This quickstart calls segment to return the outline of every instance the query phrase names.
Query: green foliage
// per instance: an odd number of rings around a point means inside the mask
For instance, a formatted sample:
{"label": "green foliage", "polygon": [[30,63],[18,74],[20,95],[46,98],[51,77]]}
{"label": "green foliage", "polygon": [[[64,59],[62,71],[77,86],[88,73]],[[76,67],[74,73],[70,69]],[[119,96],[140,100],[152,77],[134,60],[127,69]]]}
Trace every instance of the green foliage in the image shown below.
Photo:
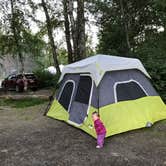
{"label": "green foliage", "polygon": [[14,41],[12,36],[10,35],[6,35],[0,34],[0,52],[1,56],[4,55],[16,52],[13,50],[15,50],[15,46],[13,45]]}
{"label": "green foliage", "polygon": [[[166,101],[166,7],[165,0],[156,0],[152,1],[144,0],[135,1],[129,0],[121,0],[124,9],[124,13],[121,12],[120,0],[104,1],[95,0],[93,3],[93,12],[95,13],[98,20],[98,24],[100,25],[99,38],[99,43],[98,47],[97,52],[101,53],[131,57],[135,57],[140,59],[142,61],[152,78],[152,81],[157,90],[164,100]],[[128,35],[131,49],[128,53],[127,49],[127,42],[126,33]],[[124,20],[127,26],[127,33],[125,32]],[[163,28],[163,32],[158,32],[161,27]]]}
{"label": "green foliage", "polygon": [[108,24],[110,25],[105,25],[99,35],[99,44],[97,50],[97,52],[107,54],[115,55],[119,54],[121,55],[122,53],[124,57],[126,46],[125,35],[121,26],[115,25]]}
{"label": "green foliage", "polygon": [[[29,0],[25,2],[16,0],[11,0],[9,1],[5,0],[1,2],[0,3],[0,18],[1,16],[0,25],[0,56],[10,55],[14,57],[18,56],[18,58],[21,63],[23,71],[24,69],[24,59],[28,57],[31,58],[31,55],[38,63],[43,62],[40,64],[45,67],[46,58],[45,58],[47,55],[49,60],[47,60],[52,62],[51,58],[53,59],[50,55],[50,43],[46,43],[43,38],[47,34],[47,30],[45,21],[39,20],[37,20],[36,13],[39,10],[41,10],[40,3],[42,2],[36,2]],[[56,2],[52,0],[53,1],[47,1],[48,3],[47,4],[49,9],[49,13],[51,16],[50,20],[53,30],[58,27],[59,27],[63,24],[62,23],[58,16],[59,12],[55,13],[56,10],[55,7]],[[36,34],[32,34],[30,27],[30,26],[34,24],[38,25],[41,30]],[[42,61],[40,61],[40,57],[44,57]]]}
{"label": "green foliage", "polygon": [[21,99],[17,100],[11,99],[1,99],[0,102],[0,106],[8,106],[16,108],[22,108],[38,105],[44,103],[42,102],[47,102],[47,101],[46,99],[32,98],[27,98],[25,99]]}
{"label": "green foliage", "polygon": [[164,100],[165,102],[166,100],[166,60],[166,33],[164,32],[160,32],[162,33],[152,35],[140,45],[139,46],[135,52],[135,53],[139,59],[141,59],[152,78],[152,81],[157,90]]}
{"label": "green foliage", "polygon": [[[94,10],[99,16],[97,16],[98,20],[98,24],[100,25],[99,39],[98,52],[104,53],[111,54],[115,53],[119,55],[123,55],[131,56],[133,51],[137,47],[139,43],[144,41],[146,37],[152,34],[157,33],[158,27],[165,26],[166,18],[166,13],[162,7],[162,3],[157,2],[155,1],[141,0],[137,2],[130,0],[121,0],[123,5],[124,15],[121,11],[120,2],[119,0],[107,1],[102,1],[96,0],[94,2],[96,11]],[[131,48],[130,52],[132,53],[128,52],[126,35],[128,34],[130,44]],[[124,22],[126,23],[127,29],[127,33],[126,33]]]}
{"label": "green foliage", "polygon": [[[24,57],[27,56],[39,57],[44,55],[44,51],[46,46],[46,43],[36,35],[34,35],[29,31],[25,29],[24,29],[22,33],[22,39],[20,43],[20,48],[19,48],[21,52],[24,56]],[[14,40],[13,35],[4,35],[0,34],[0,51],[1,55],[5,55],[9,54],[12,55],[16,55],[16,44]]]}
{"label": "green foliage", "polygon": [[54,75],[47,71],[45,70],[39,69],[35,71],[34,72],[34,73],[37,77],[39,81],[39,88],[43,88],[50,87],[58,88],[58,85],[59,75],[55,74],[57,75]]}
{"label": "green foliage", "polygon": [[38,35],[33,35],[30,31],[26,30],[23,31],[22,49],[23,49],[22,51],[26,56],[27,54],[32,56],[35,57],[39,57],[44,55],[45,54],[46,44]]}
{"label": "green foliage", "polygon": [[62,48],[60,49],[58,49],[58,60],[59,64],[63,64],[64,65],[68,63],[68,56],[67,58],[68,55],[66,50]]}

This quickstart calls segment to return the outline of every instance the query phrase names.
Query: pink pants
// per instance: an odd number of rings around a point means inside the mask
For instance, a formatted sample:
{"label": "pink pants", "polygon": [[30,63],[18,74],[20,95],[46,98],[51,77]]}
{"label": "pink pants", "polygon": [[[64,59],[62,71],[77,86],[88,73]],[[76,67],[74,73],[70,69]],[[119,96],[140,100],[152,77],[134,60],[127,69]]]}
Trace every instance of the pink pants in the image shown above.
{"label": "pink pants", "polygon": [[106,133],[101,134],[97,135],[97,145],[100,145],[98,146],[103,147],[104,141],[104,140]]}

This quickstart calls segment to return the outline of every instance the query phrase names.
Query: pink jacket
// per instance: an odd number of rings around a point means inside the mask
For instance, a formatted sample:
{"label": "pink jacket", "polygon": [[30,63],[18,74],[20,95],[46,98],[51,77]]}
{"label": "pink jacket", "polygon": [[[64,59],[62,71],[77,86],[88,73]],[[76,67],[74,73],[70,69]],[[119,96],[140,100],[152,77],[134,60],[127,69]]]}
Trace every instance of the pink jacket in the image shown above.
{"label": "pink jacket", "polygon": [[104,125],[103,124],[100,119],[98,119],[94,121],[94,125],[96,132],[97,136],[98,135],[106,133],[106,129]]}

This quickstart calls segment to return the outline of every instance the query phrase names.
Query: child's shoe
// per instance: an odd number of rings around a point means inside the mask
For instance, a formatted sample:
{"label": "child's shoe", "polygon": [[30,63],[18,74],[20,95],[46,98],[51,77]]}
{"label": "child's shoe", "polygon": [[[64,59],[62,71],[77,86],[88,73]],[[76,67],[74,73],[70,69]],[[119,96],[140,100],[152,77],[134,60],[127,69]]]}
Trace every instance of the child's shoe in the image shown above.
{"label": "child's shoe", "polygon": [[98,149],[103,148],[101,146],[97,145],[96,148]]}

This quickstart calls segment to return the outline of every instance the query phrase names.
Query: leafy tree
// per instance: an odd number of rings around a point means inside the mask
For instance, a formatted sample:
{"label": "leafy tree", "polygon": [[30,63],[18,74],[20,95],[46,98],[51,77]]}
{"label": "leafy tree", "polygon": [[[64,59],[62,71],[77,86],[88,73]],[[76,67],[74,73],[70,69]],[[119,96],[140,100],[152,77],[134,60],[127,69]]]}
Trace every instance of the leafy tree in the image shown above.
{"label": "leafy tree", "polygon": [[37,35],[32,34],[29,28],[29,24],[27,15],[24,14],[30,12],[25,8],[25,4],[23,1],[15,0],[11,0],[9,1],[0,1],[0,5],[2,17],[1,22],[1,31],[2,31],[0,35],[0,50],[1,56],[10,55],[14,57],[18,56],[21,64],[21,67],[20,72],[24,72],[24,60],[25,56],[31,56],[35,57],[40,56],[44,54],[45,42]]}
{"label": "leafy tree", "polygon": [[162,96],[165,101],[166,101],[166,61],[166,56],[165,51],[166,53],[166,46],[165,48],[166,42],[166,33],[164,32],[159,32],[161,33],[152,35],[139,46],[135,52],[135,53],[139,59],[143,62],[146,68],[150,74],[152,78],[152,82],[161,96]]}
{"label": "leafy tree", "polygon": [[[51,1],[46,0],[42,0],[39,2],[35,2],[31,0],[28,0],[28,2],[33,12],[33,13],[31,16],[32,20],[37,24],[39,28],[39,32],[38,33],[42,39],[45,35],[47,35],[49,40],[47,48],[48,48],[47,53],[50,53],[46,56],[50,57],[49,55],[51,52],[54,65],[58,73],[60,73],[58,58],[58,48],[56,43],[54,39],[56,37],[54,33],[54,30],[57,28],[61,27],[61,10],[59,10],[60,6],[59,7],[60,3],[58,1],[50,0]],[[41,12],[43,12],[45,15],[45,20],[43,23],[43,20],[37,20],[35,16],[35,15],[38,10]]]}
{"label": "leafy tree", "polygon": [[[137,1],[127,0],[114,0],[102,1],[97,0],[91,1],[91,5],[90,9],[92,13],[96,16],[98,24],[100,28],[99,37],[99,43],[97,51],[102,53],[134,57],[140,58],[153,78],[153,82],[160,94],[166,99],[165,91],[166,79],[165,81],[166,75],[165,71],[166,61],[165,51],[166,31],[166,5],[165,0],[141,0]],[[158,31],[162,28],[162,32]]]}
{"label": "leafy tree", "polygon": [[144,41],[145,35],[145,34],[149,33],[153,33],[157,32],[158,27],[163,25],[163,21],[160,20],[165,17],[165,16],[158,12],[154,1],[145,0],[141,0],[137,2],[133,1],[122,0],[102,1],[95,0],[93,4],[95,4],[91,10],[93,9],[93,13],[95,13],[97,17],[98,21],[98,25],[100,26],[99,40],[100,38],[99,45],[99,51],[104,52],[102,51],[116,52],[119,54],[132,55],[133,50],[134,50],[141,41]]}
{"label": "leafy tree", "polygon": [[45,0],[41,0],[41,6],[43,7],[46,18],[46,23],[47,27],[48,35],[50,42],[50,43],[52,50],[53,57],[55,66],[58,73],[61,73],[59,66],[58,60],[57,57],[57,46],[55,44],[53,36],[53,27],[51,23],[51,19],[49,14],[48,12],[48,8],[46,3]]}

